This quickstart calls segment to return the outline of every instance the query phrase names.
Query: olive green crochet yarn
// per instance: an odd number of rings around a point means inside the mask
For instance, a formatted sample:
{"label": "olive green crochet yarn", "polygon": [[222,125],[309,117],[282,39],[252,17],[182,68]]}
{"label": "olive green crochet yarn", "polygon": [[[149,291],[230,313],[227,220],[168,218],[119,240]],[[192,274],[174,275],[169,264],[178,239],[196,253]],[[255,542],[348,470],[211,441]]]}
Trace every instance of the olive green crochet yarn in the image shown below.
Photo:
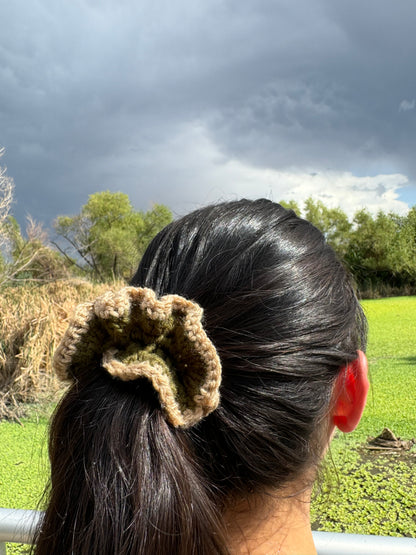
{"label": "olive green crochet yarn", "polygon": [[77,368],[91,367],[92,371],[100,366],[116,379],[127,381],[144,377],[151,381],[158,394],[161,405],[169,422],[176,427],[191,427],[218,407],[221,376],[221,365],[216,349],[205,333],[201,321],[203,311],[199,305],[178,295],[167,295],[157,299],[153,290],[146,288],[126,287],[116,292],[109,291],[92,302],[79,305],[54,356],[53,367],[61,380],[72,380],[77,378]]}

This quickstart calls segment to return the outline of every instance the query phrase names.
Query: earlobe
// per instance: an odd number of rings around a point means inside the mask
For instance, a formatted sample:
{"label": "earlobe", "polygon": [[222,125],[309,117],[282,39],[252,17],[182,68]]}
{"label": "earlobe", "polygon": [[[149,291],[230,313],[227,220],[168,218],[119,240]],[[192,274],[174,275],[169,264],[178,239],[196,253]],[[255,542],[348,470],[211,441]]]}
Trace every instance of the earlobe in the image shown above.
{"label": "earlobe", "polygon": [[334,406],[332,416],[333,420],[333,424],[343,432],[347,433],[353,431],[357,426],[361,418],[365,406],[369,388],[368,371],[368,364],[366,356],[363,351],[357,351],[357,358],[346,366],[340,373],[335,385],[333,394],[334,402]]}

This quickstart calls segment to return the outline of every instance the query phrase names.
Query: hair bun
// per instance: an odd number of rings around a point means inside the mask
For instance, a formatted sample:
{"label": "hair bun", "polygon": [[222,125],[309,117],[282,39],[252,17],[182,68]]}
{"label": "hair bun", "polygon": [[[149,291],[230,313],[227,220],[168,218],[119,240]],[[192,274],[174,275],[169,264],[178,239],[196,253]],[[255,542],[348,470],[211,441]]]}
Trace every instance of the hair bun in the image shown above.
{"label": "hair bun", "polygon": [[108,291],[93,302],[80,304],[54,355],[53,366],[59,378],[65,380],[77,378],[77,369],[89,366],[93,372],[98,367],[104,368],[112,377],[125,381],[144,377],[150,380],[158,394],[161,405],[169,422],[176,427],[191,427],[218,407],[219,399],[219,389],[221,378],[221,365],[216,349],[205,333],[201,322],[203,311],[199,305],[178,295],[167,295],[157,299],[153,290],[146,288],[126,287],[116,292]]}

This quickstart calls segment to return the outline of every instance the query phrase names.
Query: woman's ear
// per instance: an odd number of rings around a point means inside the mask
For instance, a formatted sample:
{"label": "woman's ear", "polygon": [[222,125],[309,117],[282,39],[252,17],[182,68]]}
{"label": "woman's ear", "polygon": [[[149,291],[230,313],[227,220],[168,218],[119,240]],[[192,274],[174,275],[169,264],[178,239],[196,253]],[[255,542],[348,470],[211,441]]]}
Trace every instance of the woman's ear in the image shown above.
{"label": "woman's ear", "polygon": [[343,432],[347,433],[353,431],[357,426],[361,418],[366,403],[367,395],[369,389],[368,370],[368,364],[366,356],[360,349],[357,353],[357,358],[346,366],[340,373],[336,381],[333,393],[333,407],[332,416],[333,424]]}

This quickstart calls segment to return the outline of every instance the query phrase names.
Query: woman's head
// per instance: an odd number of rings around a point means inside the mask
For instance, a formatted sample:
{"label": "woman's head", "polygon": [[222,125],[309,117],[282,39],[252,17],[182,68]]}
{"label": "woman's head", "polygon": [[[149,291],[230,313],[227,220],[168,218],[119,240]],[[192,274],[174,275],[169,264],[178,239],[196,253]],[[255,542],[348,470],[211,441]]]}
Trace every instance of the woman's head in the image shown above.
{"label": "woman's head", "polygon": [[[66,553],[192,553],[207,554],[227,552],[221,514],[231,499],[279,489],[315,468],[328,440],[328,415],[341,370],[357,359],[357,350],[365,348],[366,322],[348,276],[318,229],[277,204],[264,200],[244,200],[202,208],[167,226],[150,243],[131,285],[153,289],[158,297],[174,293],[199,304],[204,312],[203,327],[218,352],[222,367],[219,407],[189,429],[174,428],[165,419],[158,397],[146,378],[124,383],[114,379],[100,366],[80,369],[78,377],[56,411],[51,429],[50,450],[52,472],[51,499],[37,553],[55,552]],[[84,552],[76,542],[78,530],[82,530]]]}
{"label": "woman's head", "polygon": [[159,233],[147,250],[131,284],[153,288],[158,295],[175,293],[196,301],[204,308],[204,328],[217,349],[223,368],[220,407],[188,434],[199,460],[219,488],[227,493],[282,485],[316,462],[322,451],[318,433],[328,412],[333,386],[341,368],[357,357],[357,350],[365,348],[366,323],[349,277],[320,232],[309,223],[279,205],[266,200],[250,201],[245,200],[203,208],[171,224]]}

